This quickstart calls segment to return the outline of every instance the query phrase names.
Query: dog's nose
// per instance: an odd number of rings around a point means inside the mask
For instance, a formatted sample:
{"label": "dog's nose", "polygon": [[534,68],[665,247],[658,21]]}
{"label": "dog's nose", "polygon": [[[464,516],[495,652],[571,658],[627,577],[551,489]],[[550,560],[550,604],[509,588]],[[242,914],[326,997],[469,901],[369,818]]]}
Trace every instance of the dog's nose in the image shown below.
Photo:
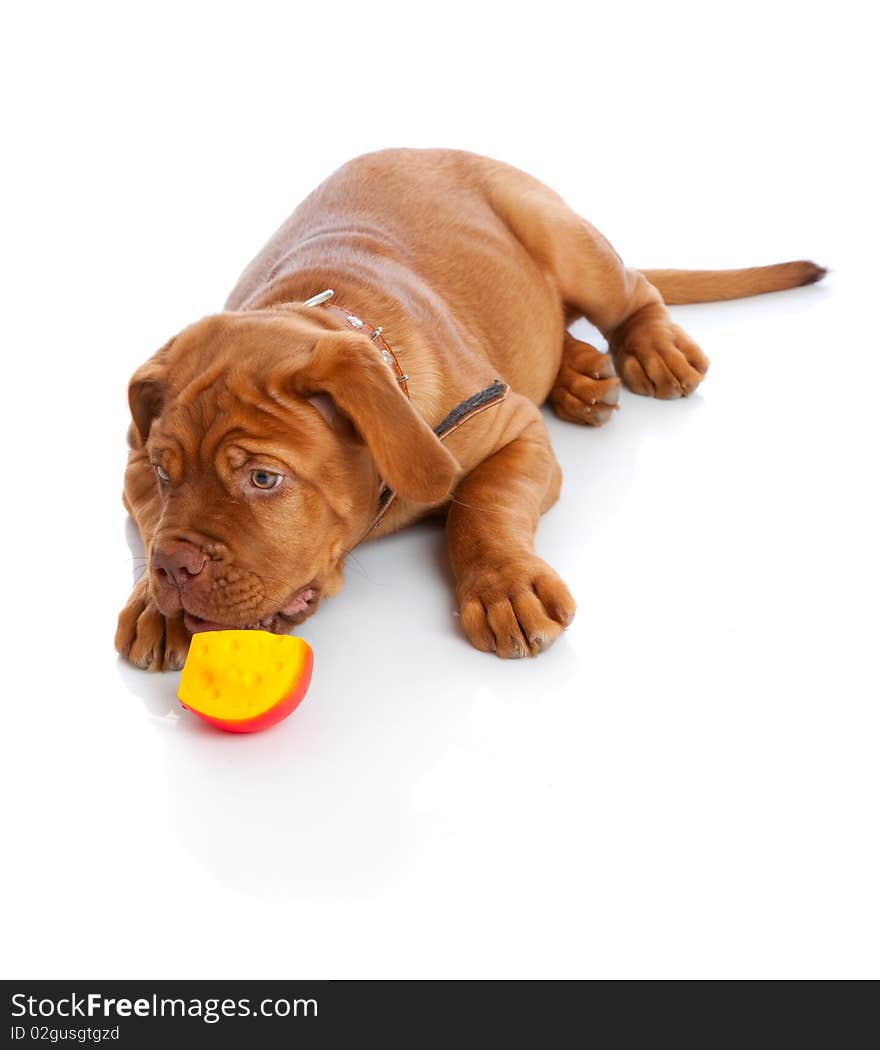
{"label": "dog's nose", "polygon": [[154,569],[160,577],[164,576],[179,587],[200,574],[207,560],[207,556],[190,543],[183,541],[174,541],[153,549],[152,564]]}

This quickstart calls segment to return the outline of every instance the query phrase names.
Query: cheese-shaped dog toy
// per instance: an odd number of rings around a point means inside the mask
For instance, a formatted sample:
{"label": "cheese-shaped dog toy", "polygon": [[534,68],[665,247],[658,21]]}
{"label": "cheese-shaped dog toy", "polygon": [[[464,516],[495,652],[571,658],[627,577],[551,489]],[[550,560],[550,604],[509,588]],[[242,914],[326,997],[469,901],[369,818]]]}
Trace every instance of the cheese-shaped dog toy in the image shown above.
{"label": "cheese-shaped dog toy", "polygon": [[313,664],[312,649],[303,639],[259,630],[203,631],[194,635],[180,681],[178,696],[183,706],[208,722],[226,731],[242,733],[262,730],[280,721],[292,712],[304,697],[309,685]]}

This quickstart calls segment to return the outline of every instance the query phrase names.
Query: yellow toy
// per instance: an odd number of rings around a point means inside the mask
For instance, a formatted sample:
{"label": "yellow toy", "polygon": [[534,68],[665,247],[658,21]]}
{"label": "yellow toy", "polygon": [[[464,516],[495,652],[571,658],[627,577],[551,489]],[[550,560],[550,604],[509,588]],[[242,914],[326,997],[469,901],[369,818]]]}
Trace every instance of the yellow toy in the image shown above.
{"label": "yellow toy", "polygon": [[300,638],[257,630],[203,631],[194,635],[180,681],[178,696],[183,706],[208,722],[226,731],[242,733],[264,729],[280,721],[292,712],[304,697],[309,685],[313,666],[313,654],[309,645]]}

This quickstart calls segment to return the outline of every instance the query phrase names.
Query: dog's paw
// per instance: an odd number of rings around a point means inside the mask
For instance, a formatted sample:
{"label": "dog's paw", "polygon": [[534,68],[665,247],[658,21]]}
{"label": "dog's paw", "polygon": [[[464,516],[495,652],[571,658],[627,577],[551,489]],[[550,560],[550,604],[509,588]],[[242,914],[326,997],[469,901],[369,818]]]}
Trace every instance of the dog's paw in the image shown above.
{"label": "dog's paw", "polygon": [[151,671],[178,670],[183,667],[189,648],[191,637],[180,618],[166,618],[157,608],[150,596],[145,577],[136,585],[128,602],[120,614],[115,639],[115,646],[120,655],[135,666]]}
{"label": "dog's paw", "polygon": [[512,560],[502,566],[479,569],[462,581],[457,588],[462,628],[473,645],[482,651],[494,652],[501,658],[518,658],[535,655],[552,644],[570,623],[575,615],[576,604],[564,582],[548,565],[536,557],[529,555]]}
{"label": "dog's paw", "polygon": [[673,399],[689,395],[703,379],[709,367],[709,360],[685,331],[667,319],[654,317],[642,318],[637,314],[612,335],[610,346],[617,372],[629,389],[638,394],[664,399]]}
{"label": "dog's paw", "polygon": [[620,390],[620,379],[616,377],[611,358],[591,345],[570,338],[567,339],[561,367],[549,396],[549,400],[556,415],[567,421],[595,426],[600,426],[609,420],[617,407]]}

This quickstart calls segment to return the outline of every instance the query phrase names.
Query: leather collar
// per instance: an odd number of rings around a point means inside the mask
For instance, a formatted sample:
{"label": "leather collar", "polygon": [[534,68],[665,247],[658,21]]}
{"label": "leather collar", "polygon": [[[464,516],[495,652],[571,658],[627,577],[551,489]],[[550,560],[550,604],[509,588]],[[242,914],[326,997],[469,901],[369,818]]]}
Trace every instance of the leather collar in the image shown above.
{"label": "leather collar", "polygon": [[392,368],[404,393],[410,398],[407,382],[408,377],[402,370],[392,348],[384,338],[382,334],[383,330],[381,326],[371,326],[359,317],[346,311],[342,308],[328,302],[326,308],[333,311],[338,315],[344,318],[346,326],[355,331],[362,332],[369,332],[369,336],[387,364]]}
{"label": "leather collar", "polygon": [[[306,301],[305,306],[325,306],[343,318],[347,327],[354,331],[367,333],[386,363],[391,368],[407,398],[411,400],[407,382],[409,378],[402,370],[392,348],[382,335],[383,328],[372,326],[356,315],[328,302],[333,295],[333,290],[327,289]],[[474,416],[504,401],[509,393],[509,385],[496,378],[491,385],[477,392],[454,407],[433,430],[441,441]],[[367,532],[367,536],[378,526],[397,499],[396,493],[381,483],[376,516]]]}
{"label": "leather collar", "polygon": [[[465,399],[452,409],[442,421],[433,429],[440,442],[474,416],[504,401],[509,393],[509,386],[497,378],[491,385]],[[380,490],[376,516],[368,530],[367,535],[378,526],[397,499],[397,494],[392,490],[383,484]]]}

